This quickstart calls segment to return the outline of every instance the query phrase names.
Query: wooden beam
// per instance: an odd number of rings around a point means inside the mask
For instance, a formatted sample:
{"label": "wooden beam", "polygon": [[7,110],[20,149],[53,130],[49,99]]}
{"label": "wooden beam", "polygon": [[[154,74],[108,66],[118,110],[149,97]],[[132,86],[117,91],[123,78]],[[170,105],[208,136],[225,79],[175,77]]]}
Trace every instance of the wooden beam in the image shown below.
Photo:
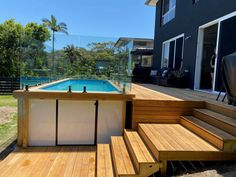
{"label": "wooden beam", "polygon": [[21,98],[20,97],[17,101],[17,112],[18,110],[17,115],[17,144],[18,146],[22,146],[23,142],[23,126],[24,110],[24,100]]}
{"label": "wooden beam", "polygon": [[166,176],[167,168],[167,161],[162,161],[160,169],[160,175],[161,177],[165,177]]}
{"label": "wooden beam", "polygon": [[122,114],[122,125],[123,129],[125,129],[126,119],[126,101],[123,101]]}
{"label": "wooden beam", "polygon": [[48,99],[52,99],[69,100],[132,100],[132,98],[136,95],[131,94],[127,94],[111,93],[82,93],[74,92],[70,93],[68,92],[42,91],[36,90],[38,91],[28,91],[18,90],[13,93],[14,97],[17,98],[21,97],[28,98]]}
{"label": "wooden beam", "polygon": [[22,145],[24,148],[28,147],[28,138],[29,122],[29,100],[30,99],[26,98],[24,100],[24,112],[23,116],[24,114],[23,121],[23,140]]}

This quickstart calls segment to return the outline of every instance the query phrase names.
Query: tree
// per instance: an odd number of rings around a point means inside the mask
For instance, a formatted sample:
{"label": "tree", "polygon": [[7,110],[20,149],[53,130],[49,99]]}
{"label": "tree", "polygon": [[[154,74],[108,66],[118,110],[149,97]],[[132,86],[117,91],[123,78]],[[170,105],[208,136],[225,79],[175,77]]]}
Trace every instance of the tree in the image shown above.
{"label": "tree", "polygon": [[66,56],[69,60],[71,65],[73,65],[73,64],[76,60],[80,58],[81,60],[82,56],[78,47],[76,47],[72,44],[73,45],[68,45],[65,47],[64,48],[64,52]]}
{"label": "tree", "polygon": [[22,25],[18,23],[17,23],[12,19],[6,21],[2,24],[0,24],[0,76],[7,77],[16,77],[20,75],[19,67],[19,48],[20,38],[23,31],[24,30]]}
{"label": "tree", "polygon": [[[24,33],[24,37],[22,47],[26,48],[28,49],[25,54],[29,55],[28,56],[24,56],[24,59],[28,58],[31,60],[33,67],[36,67],[36,69],[40,69],[42,66],[38,65],[39,63],[44,64],[46,63],[46,61],[42,61],[44,57],[45,58],[46,58],[46,54],[44,50],[45,49],[44,42],[45,42],[50,39],[50,33],[49,31],[44,25],[30,22],[25,26]],[[41,61],[38,60],[40,59]],[[38,63],[37,65],[35,64]]]}
{"label": "tree", "polygon": [[33,68],[40,68],[42,64],[46,59],[44,48],[44,42],[50,38],[50,33],[46,27],[42,25],[34,23],[29,23],[25,26],[15,22],[13,19],[10,19],[1,24],[0,25],[0,76],[11,77],[18,77],[23,74],[29,74]]}
{"label": "tree", "polygon": [[52,57],[53,63],[53,71],[55,68],[54,53],[55,47],[54,49],[55,39],[55,33],[57,32],[61,32],[67,34],[68,34],[67,30],[67,26],[64,22],[58,23],[56,18],[52,15],[51,14],[51,18],[50,20],[46,18],[43,18],[42,20],[45,26],[49,28],[52,32],[52,55],[53,59]]}

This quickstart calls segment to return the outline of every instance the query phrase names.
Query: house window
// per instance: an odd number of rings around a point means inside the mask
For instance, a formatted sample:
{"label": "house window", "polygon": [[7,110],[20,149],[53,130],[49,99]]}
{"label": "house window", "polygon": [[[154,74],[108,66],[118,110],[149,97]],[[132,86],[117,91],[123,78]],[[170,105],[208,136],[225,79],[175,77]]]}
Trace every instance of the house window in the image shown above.
{"label": "house window", "polygon": [[152,67],[153,57],[151,56],[142,56],[142,61],[141,66],[144,67]]}
{"label": "house window", "polygon": [[175,18],[176,0],[163,0],[162,3],[162,25],[164,25],[170,21]]}
{"label": "house window", "polygon": [[200,1],[201,0],[193,0],[193,4],[194,4]]}
{"label": "house window", "polygon": [[169,51],[170,43],[166,43],[164,44],[163,44],[162,59],[162,65],[161,63],[162,69],[164,67],[168,67],[169,57]]}
{"label": "house window", "polygon": [[173,38],[173,39],[163,43],[162,55],[161,66],[162,68],[165,67],[174,69],[179,70],[182,66],[183,54],[184,42],[184,38],[182,34],[180,37]]}

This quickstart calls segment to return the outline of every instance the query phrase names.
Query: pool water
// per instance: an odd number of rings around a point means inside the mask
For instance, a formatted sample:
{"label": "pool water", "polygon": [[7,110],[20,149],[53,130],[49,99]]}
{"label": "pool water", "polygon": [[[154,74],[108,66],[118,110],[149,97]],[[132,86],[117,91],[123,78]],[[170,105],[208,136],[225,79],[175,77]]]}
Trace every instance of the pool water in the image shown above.
{"label": "pool water", "polygon": [[68,80],[46,86],[41,88],[43,90],[54,91],[52,90],[59,91],[68,91],[69,86],[71,86],[71,90],[74,91],[84,92],[84,87],[86,87],[86,91],[89,92],[119,92],[119,90],[112,85],[112,84],[107,81],[103,80],[76,80],[72,79],[74,80]]}

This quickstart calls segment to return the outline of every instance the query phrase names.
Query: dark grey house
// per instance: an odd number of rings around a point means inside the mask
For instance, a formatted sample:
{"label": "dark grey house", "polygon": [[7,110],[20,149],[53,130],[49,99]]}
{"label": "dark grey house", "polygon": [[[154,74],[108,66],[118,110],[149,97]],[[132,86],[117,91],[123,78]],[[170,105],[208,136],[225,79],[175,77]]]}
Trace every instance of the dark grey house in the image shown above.
{"label": "dark grey house", "polygon": [[[236,0],[147,0],[145,5],[156,6],[155,36],[154,43],[154,53],[153,66],[157,69],[164,67],[168,67],[176,69],[182,69],[184,68],[189,70],[189,87],[195,89],[218,91],[222,87],[221,72],[221,61],[223,56],[230,54],[236,51]],[[215,67],[213,70],[210,66],[211,61],[213,65],[215,60]]]}

